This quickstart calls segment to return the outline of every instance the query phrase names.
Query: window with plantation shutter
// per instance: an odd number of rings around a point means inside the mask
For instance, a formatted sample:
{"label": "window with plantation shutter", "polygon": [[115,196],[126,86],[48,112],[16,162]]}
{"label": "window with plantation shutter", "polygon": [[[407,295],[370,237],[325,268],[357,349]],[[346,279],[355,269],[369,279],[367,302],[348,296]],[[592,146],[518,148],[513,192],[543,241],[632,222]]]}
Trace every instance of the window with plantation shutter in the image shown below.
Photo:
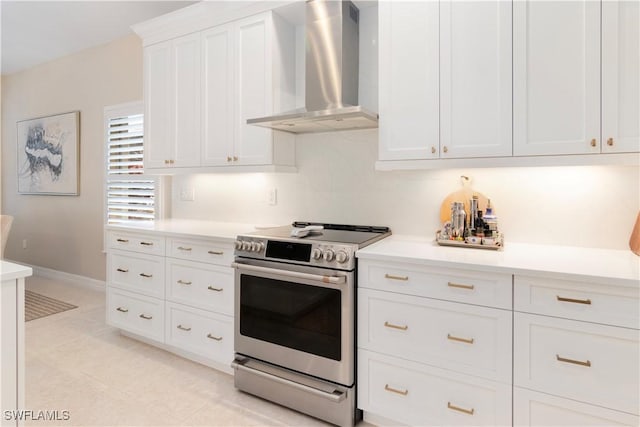
{"label": "window with plantation shutter", "polygon": [[106,222],[110,224],[118,224],[145,221],[153,221],[156,217],[156,179],[144,176],[143,157],[144,146],[143,142],[144,120],[141,104],[137,103],[119,107],[105,108],[105,123],[107,144],[106,153]]}

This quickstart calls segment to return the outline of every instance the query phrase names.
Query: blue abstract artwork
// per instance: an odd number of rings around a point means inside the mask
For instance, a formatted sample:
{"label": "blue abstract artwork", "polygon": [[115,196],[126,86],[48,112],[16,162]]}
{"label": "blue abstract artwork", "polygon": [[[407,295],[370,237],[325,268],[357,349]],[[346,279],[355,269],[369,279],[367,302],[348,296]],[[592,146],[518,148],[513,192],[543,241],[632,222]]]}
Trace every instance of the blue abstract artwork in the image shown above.
{"label": "blue abstract artwork", "polygon": [[78,195],[78,185],[79,111],[21,121],[17,123],[18,159],[18,192],[24,194],[74,195]]}

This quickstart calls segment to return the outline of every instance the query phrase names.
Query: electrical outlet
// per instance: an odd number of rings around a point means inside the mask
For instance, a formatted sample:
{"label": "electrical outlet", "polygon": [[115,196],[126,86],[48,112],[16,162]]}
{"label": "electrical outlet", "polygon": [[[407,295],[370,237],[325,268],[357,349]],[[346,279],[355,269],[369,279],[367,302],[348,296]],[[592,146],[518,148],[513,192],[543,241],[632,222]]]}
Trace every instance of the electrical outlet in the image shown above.
{"label": "electrical outlet", "polygon": [[277,205],[277,189],[275,188],[273,188],[268,190],[267,199],[269,205]]}
{"label": "electrical outlet", "polygon": [[195,199],[195,192],[194,188],[182,188],[180,194],[180,200],[183,201],[194,201]]}
{"label": "electrical outlet", "polygon": [[23,239],[22,246],[23,249],[27,249],[27,239]]}

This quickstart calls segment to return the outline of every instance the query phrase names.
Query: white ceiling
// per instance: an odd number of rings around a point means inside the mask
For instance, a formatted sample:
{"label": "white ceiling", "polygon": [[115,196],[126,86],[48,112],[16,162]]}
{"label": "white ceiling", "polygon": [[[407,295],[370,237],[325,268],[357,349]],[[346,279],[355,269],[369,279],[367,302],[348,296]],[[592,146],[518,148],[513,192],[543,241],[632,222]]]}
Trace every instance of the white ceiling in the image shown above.
{"label": "white ceiling", "polygon": [[102,45],[131,33],[130,26],[192,4],[194,1],[12,1],[0,0],[1,26],[1,74],[8,74],[23,70],[94,46]]}

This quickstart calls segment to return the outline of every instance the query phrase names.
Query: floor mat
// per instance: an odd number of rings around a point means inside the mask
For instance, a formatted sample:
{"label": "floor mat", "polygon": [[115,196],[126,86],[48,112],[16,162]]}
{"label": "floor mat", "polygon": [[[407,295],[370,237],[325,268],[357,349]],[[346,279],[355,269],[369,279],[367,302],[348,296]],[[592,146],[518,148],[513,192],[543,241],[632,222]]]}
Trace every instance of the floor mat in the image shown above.
{"label": "floor mat", "polygon": [[77,306],[45,296],[29,290],[25,290],[25,322],[76,308]]}

